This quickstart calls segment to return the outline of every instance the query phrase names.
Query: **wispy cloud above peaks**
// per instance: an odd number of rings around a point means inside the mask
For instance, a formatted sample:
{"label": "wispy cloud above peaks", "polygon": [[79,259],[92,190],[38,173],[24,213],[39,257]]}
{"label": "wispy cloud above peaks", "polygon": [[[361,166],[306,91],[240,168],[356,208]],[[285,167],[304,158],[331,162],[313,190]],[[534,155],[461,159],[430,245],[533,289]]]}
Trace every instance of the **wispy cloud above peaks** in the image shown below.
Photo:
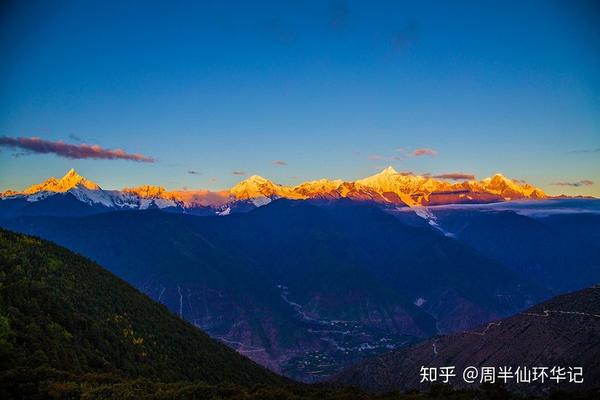
{"label": "wispy cloud above peaks", "polygon": [[475,175],[471,174],[459,173],[445,173],[443,174],[435,175],[432,177],[439,179],[460,180],[475,180]]}
{"label": "wispy cloud above peaks", "polygon": [[417,148],[413,150],[406,148],[401,147],[394,150],[402,155],[393,157],[396,160],[402,160],[411,157],[434,156],[438,155],[438,151],[432,148]]}
{"label": "wispy cloud above peaks", "polygon": [[128,153],[121,149],[105,149],[98,145],[78,144],[70,144],[59,141],[51,141],[42,139],[38,137],[18,137],[0,136],[0,146],[10,148],[23,150],[26,154],[30,153],[45,154],[53,154],[57,156],[72,159],[96,159],[115,160],[119,159],[132,161],[153,163],[156,159],[140,154],[136,154]]}
{"label": "wispy cloud above peaks", "polygon": [[187,173],[193,175],[202,175],[201,172],[194,170],[188,170]]}
{"label": "wispy cloud above peaks", "polygon": [[247,174],[243,171],[234,171],[233,170],[232,175],[243,176]]}
{"label": "wispy cloud above peaks", "polygon": [[273,163],[274,165],[279,166],[286,166],[288,165],[285,161],[281,160],[275,160]]}
{"label": "wispy cloud above peaks", "polygon": [[378,161],[395,162],[402,161],[407,157],[403,155],[401,156],[396,155],[392,156],[386,156],[379,154],[370,154],[367,158],[371,161]]}
{"label": "wispy cloud above peaks", "polygon": [[435,156],[439,153],[435,150],[430,148],[418,148],[411,152],[411,156],[415,157],[426,156]]}
{"label": "wispy cloud above peaks", "polygon": [[555,182],[551,183],[551,185],[558,186],[565,186],[574,187],[589,186],[594,184],[593,180],[589,180],[585,179],[587,180],[583,180],[572,182],[563,181]]}

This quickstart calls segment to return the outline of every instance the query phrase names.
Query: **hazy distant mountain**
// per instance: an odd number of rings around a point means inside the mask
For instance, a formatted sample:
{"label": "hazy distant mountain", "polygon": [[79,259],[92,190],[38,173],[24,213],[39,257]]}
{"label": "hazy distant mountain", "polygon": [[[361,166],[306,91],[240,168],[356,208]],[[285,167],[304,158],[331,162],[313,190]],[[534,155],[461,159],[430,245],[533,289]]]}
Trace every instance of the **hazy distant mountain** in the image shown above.
{"label": "hazy distant mountain", "polygon": [[[516,378],[508,380],[506,385],[513,390],[525,392],[547,392],[553,389],[583,390],[600,388],[600,286],[556,297],[512,317],[486,324],[470,331],[434,338],[395,352],[376,357],[348,369],[335,378],[337,383],[354,385],[372,391],[383,391],[417,389],[425,389],[428,383],[421,383],[421,366],[438,367],[456,366],[457,376],[449,382],[458,387],[470,387],[462,380],[462,371],[467,367],[479,367],[492,366],[498,368],[502,366],[512,367],[512,374],[519,367],[543,367],[548,367],[545,384],[539,379],[531,383],[516,383]],[[583,367],[583,384],[568,383],[568,367]],[[554,366],[565,367],[563,380],[559,384],[547,377],[553,376],[551,370]]]}
{"label": "hazy distant mountain", "polygon": [[[168,191],[161,187],[147,185],[119,190],[104,190],[94,183],[79,175],[72,169],[60,179],[52,178],[19,192],[9,190],[0,195],[0,216],[32,215],[31,203],[42,202],[54,196],[56,201],[64,198],[66,203],[70,201],[69,194],[94,209],[72,211],[74,215],[83,215],[107,210],[124,210],[158,208],[172,211],[204,215],[226,215],[233,212],[255,208],[279,198],[303,200],[313,199],[330,200],[346,198],[358,201],[369,201],[392,206],[410,206],[461,203],[485,203],[521,199],[542,199],[547,197],[541,190],[523,182],[506,178],[500,174],[479,181],[473,180],[452,183],[446,180],[397,172],[389,166],[378,174],[352,182],[325,179],[302,183],[293,187],[280,185],[259,176],[254,175],[225,191],[213,192],[206,190]],[[55,208],[46,207],[52,216]]]}
{"label": "hazy distant mountain", "polygon": [[326,376],[364,356],[400,347],[420,338],[472,327],[489,320],[514,313],[546,297],[546,292],[510,270],[426,225],[422,227],[409,226],[372,205],[346,201],[313,205],[307,202],[281,199],[251,212],[222,217],[199,217],[155,211],[103,213],[80,218],[24,217],[1,222],[6,227],[50,239],[102,264],[178,314],[262,364],[302,379]]}
{"label": "hazy distant mountain", "polygon": [[[429,210],[441,228],[462,242],[519,273],[532,279],[556,293],[579,289],[600,281],[600,202],[593,200],[577,200],[565,201],[553,200],[558,212],[554,212],[546,206],[525,211],[506,209],[502,210],[486,209],[481,210],[433,208]],[[591,207],[596,204],[596,211]]]}

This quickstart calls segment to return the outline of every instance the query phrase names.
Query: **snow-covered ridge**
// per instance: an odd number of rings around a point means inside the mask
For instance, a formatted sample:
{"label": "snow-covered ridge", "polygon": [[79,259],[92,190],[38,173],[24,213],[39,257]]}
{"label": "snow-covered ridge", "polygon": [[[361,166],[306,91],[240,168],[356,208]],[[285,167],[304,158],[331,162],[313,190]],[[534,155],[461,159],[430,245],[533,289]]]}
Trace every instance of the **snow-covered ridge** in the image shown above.
{"label": "snow-covered ridge", "polygon": [[70,169],[62,178],[58,179],[52,177],[41,183],[30,187],[26,189],[21,193],[26,194],[33,194],[41,192],[64,192],[77,187],[93,190],[98,190],[99,186],[79,175],[74,169]]}
{"label": "snow-covered ridge", "polygon": [[228,214],[236,203],[251,204],[258,207],[278,198],[297,199],[338,199],[343,198],[409,207],[446,204],[484,203],[513,200],[542,199],[548,198],[542,190],[519,180],[510,179],[498,174],[480,181],[472,180],[457,182],[398,172],[393,167],[388,167],[377,174],[354,181],[330,180],[324,179],[306,182],[293,186],[285,186],[256,175],[249,177],[228,190],[215,193],[207,190],[167,191],[164,187],[147,185],[119,190],[105,190],[95,183],[84,178],[72,169],[59,179],[53,177],[41,183],[30,187],[20,192],[14,191],[6,191],[0,195],[2,199],[24,197],[28,201],[35,202],[59,193],[70,193],[79,200],[88,204],[98,204],[106,207],[126,209],[169,208],[188,209],[202,207],[214,209],[218,214]]}

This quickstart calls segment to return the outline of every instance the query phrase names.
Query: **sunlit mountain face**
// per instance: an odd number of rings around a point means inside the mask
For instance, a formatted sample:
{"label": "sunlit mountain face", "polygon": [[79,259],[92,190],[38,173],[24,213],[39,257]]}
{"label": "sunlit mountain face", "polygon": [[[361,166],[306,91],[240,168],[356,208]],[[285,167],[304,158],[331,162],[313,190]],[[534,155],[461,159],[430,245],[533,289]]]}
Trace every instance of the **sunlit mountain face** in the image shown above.
{"label": "sunlit mountain face", "polygon": [[479,181],[454,182],[400,173],[388,167],[379,173],[357,181],[325,180],[306,182],[290,188],[254,175],[226,191],[170,191],[152,185],[108,191],[70,170],[62,179],[53,178],[20,192],[5,192],[0,201],[0,226],[51,240],[96,261],[207,333],[266,367],[301,381],[324,380],[364,358],[403,348],[427,338],[469,330],[493,320],[513,315],[551,296],[593,285],[600,280],[600,201],[591,199],[551,198],[534,186],[499,175]]}
{"label": "sunlit mountain face", "polygon": [[339,180],[321,180],[305,182],[295,186],[280,185],[262,177],[254,175],[225,191],[213,192],[207,190],[167,191],[164,187],[147,185],[119,190],[107,190],[81,176],[72,169],[60,179],[52,178],[19,192],[8,190],[1,195],[4,200],[25,200],[29,203],[39,201],[58,194],[71,194],[78,200],[89,205],[114,209],[143,209],[154,208],[178,210],[183,212],[223,214],[260,206],[280,198],[299,200],[324,200],[349,199],[356,201],[365,201],[397,207],[410,207],[426,205],[484,203],[526,199],[543,199],[548,198],[542,190],[524,182],[507,178],[500,174],[479,181],[473,180],[458,182],[451,182],[430,177],[397,172],[391,166],[370,177],[351,182]]}

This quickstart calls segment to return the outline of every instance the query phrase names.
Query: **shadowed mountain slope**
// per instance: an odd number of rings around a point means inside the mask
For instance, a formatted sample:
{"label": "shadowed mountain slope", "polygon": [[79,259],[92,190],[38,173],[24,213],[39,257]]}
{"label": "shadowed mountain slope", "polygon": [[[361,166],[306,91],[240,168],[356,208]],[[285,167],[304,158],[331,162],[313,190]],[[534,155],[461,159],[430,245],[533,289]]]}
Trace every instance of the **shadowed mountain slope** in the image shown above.
{"label": "shadowed mountain slope", "polygon": [[104,213],[81,218],[25,217],[2,222],[6,227],[47,238],[93,259],[210,334],[264,365],[297,378],[309,380],[329,375],[367,355],[390,350],[438,333],[467,329],[489,320],[512,314],[544,297],[543,291],[502,266],[429,227],[410,227],[373,206],[345,201],[316,206],[307,202],[282,199],[248,213],[219,217],[196,217],[157,211]]}
{"label": "shadowed mountain slope", "polygon": [[434,367],[456,366],[457,377],[450,382],[459,388],[467,386],[462,379],[462,372],[466,367],[509,366],[514,373],[517,367],[548,367],[548,375],[553,366],[583,368],[583,384],[559,383],[546,379],[545,383],[538,382],[517,384],[514,379],[508,381],[507,386],[513,390],[525,392],[547,392],[552,389],[584,390],[600,388],[600,286],[553,298],[512,317],[490,323],[466,332],[431,339],[402,350],[374,358],[348,369],[336,377],[335,381],[341,384],[357,386],[370,391],[382,391],[416,389],[426,389],[427,383],[421,383],[420,366]]}
{"label": "shadowed mountain slope", "polygon": [[587,287],[600,281],[600,214],[590,212],[562,213],[536,216],[522,215],[514,211],[446,210],[433,210],[439,224],[447,231],[453,233],[457,239],[477,250],[486,256],[533,280],[557,293],[561,293]]}
{"label": "shadowed mountain slope", "polygon": [[211,384],[225,383],[243,385],[253,385],[259,383],[284,383],[284,379],[266,370],[185,322],[126,283],[94,263],[63,248],[40,239],[0,230],[0,368],[3,379],[11,375],[10,370],[46,368],[77,374],[92,373],[111,373],[131,378],[143,377],[165,381],[195,380]]}

